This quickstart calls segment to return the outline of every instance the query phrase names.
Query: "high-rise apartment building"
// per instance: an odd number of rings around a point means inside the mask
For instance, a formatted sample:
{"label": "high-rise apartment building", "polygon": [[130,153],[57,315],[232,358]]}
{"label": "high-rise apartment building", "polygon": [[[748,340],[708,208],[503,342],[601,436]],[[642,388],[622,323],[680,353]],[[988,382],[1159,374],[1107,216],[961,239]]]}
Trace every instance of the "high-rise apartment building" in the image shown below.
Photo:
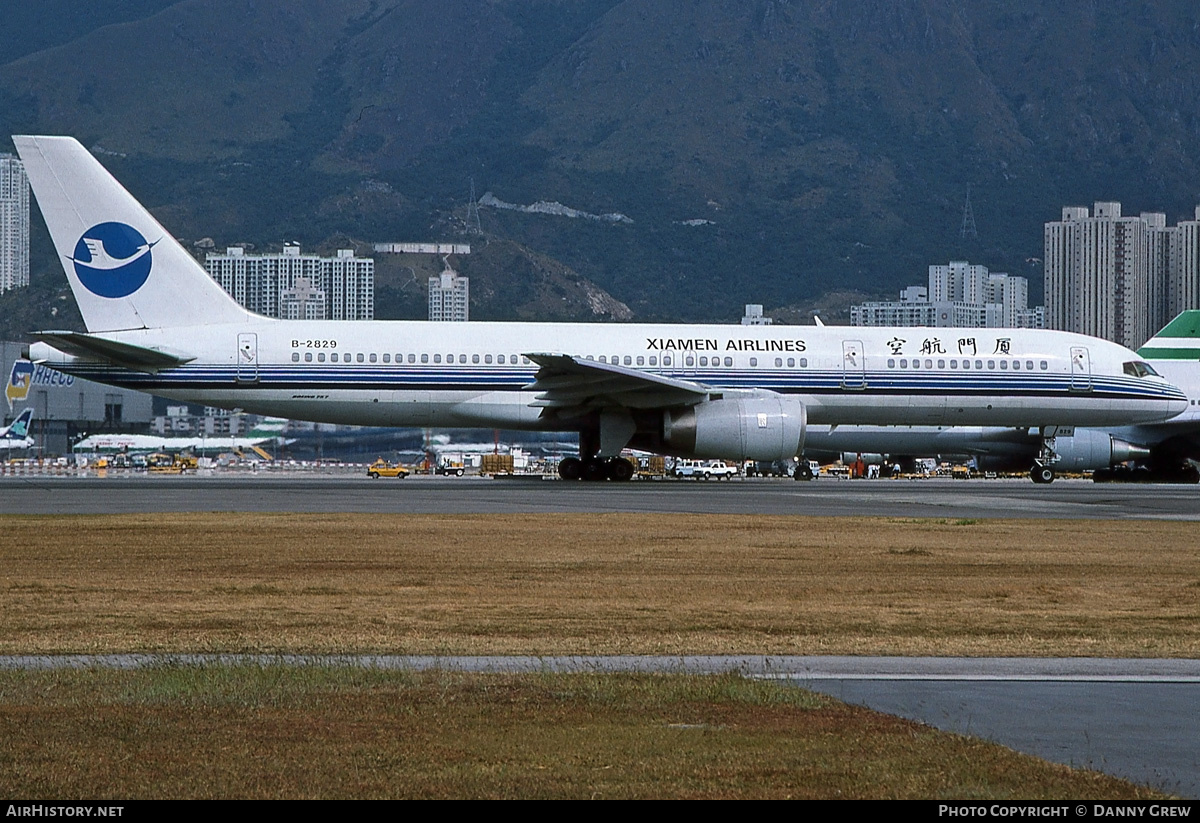
{"label": "high-rise apartment building", "polygon": [[930,265],[928,272],[928,287],[911,286],[901,291],[899,301],[868,302],[851,307],[851,326],[899,326],[1041,328],[1043,323],[1042,308],[1028,308],[1028,284],[1026,278],[991,272],[984,265],[973,265],[966,261],[952,261],[945,265]]}
{"label": "high-rise apartment building", "polygon": [[29,242],[30,226],[28,181],[24,167],[19,158],[9,154],[0,154],[0,293],[29,285]]}
{"label": "high-rise apartment building", "polygon": [[353,250],[339,250],[333,258],[301,253],[300,246],[288,244],[280,254],[252,255],[237,247],[228,248],[224,254],[208,254],[205,262],[206,270],[241,306],[269,317],[287,317],[289,312],[308,319],[367,320],[374,318],[374,259],[356,257]]}
{"label": "high-rise apartment building", "polygon": [[298,277],[291,288],[283,289],[280,294],[280,317],[284,319],[295,319],[314,320],[327,318],[327,310],[326,293],[322,290],[315,288],[310,280],[304,277]]}
{"label": "high-rise apartment building", "polygon": [[1122,216],[1120,202],[1096,202],[1090,215],[1087,207],[1064,207],[1061,220],[1045,223],[1045,284],[1047,323],[1050,328],[1086,333],[1137,349],[1182,309],[1200,307],[1200,271],[1197,267],[1200,232],[1200,208],[1195,221],[1181,221],[1177,227],[1168,227],[1165,214],[1146,211],[1135,217]]}
{"label": "high-rise apartment building", "polygon": [[469,278],[458,275],[447,263],[440,275],[431,276],[428,281],[429,288],[428,299],[428,319],[432,321],[469,321]]}
{"label": "high-rise apartment building", "polygon": [[1200,308],[1200,206],[1197,206],[1192,220],[1181,220],[1170,232],[1169,258],[1166,288],[1166,310],[1163,314],[1168,322],[1184,310]]}

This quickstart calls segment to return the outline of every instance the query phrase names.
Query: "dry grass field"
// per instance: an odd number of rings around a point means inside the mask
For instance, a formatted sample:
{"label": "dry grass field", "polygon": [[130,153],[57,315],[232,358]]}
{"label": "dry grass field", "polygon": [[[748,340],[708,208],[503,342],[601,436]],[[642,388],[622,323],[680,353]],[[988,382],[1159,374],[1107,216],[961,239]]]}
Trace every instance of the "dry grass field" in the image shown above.
{"label": "dry grass field", "polygon": [[[574,654],[651,653],[1195,656],[1200,649],[1200,557],[1185,523],[856,519],[795,517],[587,515],[436,516],[422,515],[167,514],[99,517],[0,516],[0,653],[235,652],[454,654]],[[240,797],[713,797],[1110,798],[1151,796],[1153,792],[1105,776],[1073,770],[783,686],[727,676],[421,674],[319,666],[164,666],[139,670],[0,671],[0,795],[47,798]]]}
{"label": "dry grass field", "polygon": [[333,667],[164,667],[156,669],[0,673],[0,795],[41,799],[202,798],[768,798],[1090,799],[1151,798],[1161,794],[1111,777],[1052,764],[995,745],[946,733],[775,683],[725,676],[577,674],[565,675],[469,675],[446,672],[409,673]]}
{"label": "dry grass field", "polygon": [[1200,654],[1200,561],[1192,525],[1182,522],[981,520],[654,515],[264,515],[211,513],[72,517],[8,516],[0,518],[0,653],[241,652],[452,654],[836,654],[1137,656],[1194,657]]}

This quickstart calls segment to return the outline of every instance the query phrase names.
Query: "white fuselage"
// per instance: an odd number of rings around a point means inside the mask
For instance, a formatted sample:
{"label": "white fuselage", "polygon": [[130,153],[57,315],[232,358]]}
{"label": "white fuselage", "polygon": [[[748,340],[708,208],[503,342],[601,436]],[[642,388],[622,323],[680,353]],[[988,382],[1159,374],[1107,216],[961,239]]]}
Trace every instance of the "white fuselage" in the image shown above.
{"label": "white fuselage", "polygon": [[1185,409],[1186,397],[1163,379],[1128,375],[1122,365],[1137,356],[1118,345],[1079,335],[1034,330],[611,324],[288,321],[251,317],[247,322],[101,333],[96,336],[193,358],[184,365],[147,373],[68,356],[44,344],[34,345],[34,358],[79,376],[198,403],[305,420],[363,425],[473,427],[566,430],[573,426],[541,414],[530,387],[538,367],[523,355],[547,353],[568,354],[699,384],[718,392],[766,390],[800,399],[812,424],[1040,426],[1049,425],[1109,426],[1163,420]]}

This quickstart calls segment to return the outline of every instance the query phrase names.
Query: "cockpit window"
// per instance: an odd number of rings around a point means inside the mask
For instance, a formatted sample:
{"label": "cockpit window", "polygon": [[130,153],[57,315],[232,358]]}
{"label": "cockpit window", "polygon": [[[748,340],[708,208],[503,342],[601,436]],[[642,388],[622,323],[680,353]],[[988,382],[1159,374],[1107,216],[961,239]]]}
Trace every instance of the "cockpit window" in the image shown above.
{"label": "cockpit window", "polygon": [[1123,370],[1125,374],[1136,377],[1159,376],[1155,370],[1147,363],[1143,361],[1131,361],[1123,363]]}

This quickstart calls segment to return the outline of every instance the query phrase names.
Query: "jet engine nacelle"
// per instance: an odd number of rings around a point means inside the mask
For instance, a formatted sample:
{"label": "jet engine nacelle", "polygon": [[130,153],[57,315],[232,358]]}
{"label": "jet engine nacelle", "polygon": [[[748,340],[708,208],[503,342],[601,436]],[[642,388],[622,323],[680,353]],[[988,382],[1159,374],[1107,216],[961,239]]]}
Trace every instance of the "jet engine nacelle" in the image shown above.
{"label": "jet engine nacelle", "polygon": [[663,422],[663,442],[673,454],[702,458],[718,458],[767,461],[792,459],[802,451],[806,429],[806,410],[801,401],[775,394],[726,398],[707,401],[684,409],[665,412]]}
{"label": "jet engine nacelle", "polygon": [[1073,436],[1055,438],[1053,449],[1060,459],[1053,464],[1055,470],[1079,471],[1101,469],[1133,459],[1149,458],[1149,450],[1113,437],[1105,432],[1093,429],[1076,429]]}

